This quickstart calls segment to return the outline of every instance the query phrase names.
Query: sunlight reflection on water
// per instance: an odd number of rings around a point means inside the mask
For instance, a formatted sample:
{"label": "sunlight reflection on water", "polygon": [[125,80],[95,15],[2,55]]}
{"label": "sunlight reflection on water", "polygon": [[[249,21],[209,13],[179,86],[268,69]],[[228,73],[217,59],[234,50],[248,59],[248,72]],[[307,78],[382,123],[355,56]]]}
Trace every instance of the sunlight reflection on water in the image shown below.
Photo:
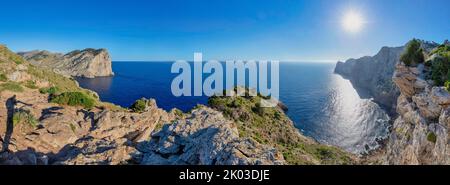
{"label": "sunlight reflection on water", "polygon": [[360,153],[378,147],[378,142],[379,140],[387,137],[388,133],[389,116],[375,103],[368,99],[361,99],[358,94],[349,81],[344,79],[338,75],[331,75],[330,79],[328,101],[320,112],[323,115],[317,121],[322,125],[321,130],[326,133],[320,135],[322,135],[321,141],[327,143],[339,146],[349,151],[356,153]]}

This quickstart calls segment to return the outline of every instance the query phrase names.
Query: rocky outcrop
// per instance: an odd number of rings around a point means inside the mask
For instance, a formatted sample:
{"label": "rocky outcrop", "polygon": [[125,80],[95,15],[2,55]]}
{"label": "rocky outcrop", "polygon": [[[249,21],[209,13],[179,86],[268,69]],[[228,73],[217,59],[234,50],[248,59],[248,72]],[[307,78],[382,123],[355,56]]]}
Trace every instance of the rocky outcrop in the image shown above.
{"label": "rocky outcrop", "polygon": [[[0,164],[54,164],[65,165],[106,164],[110,165],[119,164],[251,164],[285,164],[283,156],[272,147],[261,144],[249,138],[240,138],[233,122],[227,119],[219,112],[206,107],[195,110],[189,115],[184,115],[185,119],[175,119],[175,115],[158,108],[154,100],[149,100],[144,112],[138,113],[123,111],[114,111],[106,109],[94,109],[89,111],[75,107],[61,106],[46,102],[46,96],[42,95],[38,98],[30,98],[33,92],[18,94],[14,97],[13,93],[7,92],[1,94],[2,102],[8,102],[2,98],[15,97],[16,109],[30,110],[31,114],[39,118],[39,123],[36,128],[26,124],[13,125],[3,124],[6,126],[0,128],[1,137],[0,158]],[[0,117],[3,123],[8,123],[8,107],[0,107],[1,111]],[[165,125],[160,129],[155,129],[159,125]],[[7,131],[13,127],[13,132]]]}
{"label": "rocky outcrop", "polygon": [[[362,98],[373,98],[374,101],[384,108],[391,114],[395,114],[396,107],[395,109],[397,99],[400,93],[397,87],[392,80],[396,64],[399,63],[399,58],[405,47],[405,46],[399,47],[383,47],[375,56],[367,56],[357,59],[350,59],[345,62],[337,62],[335,69],[335,73],[339,74],[350,81]],[[429,51],[439,45],[437,43],[421,41],[423,47],[425,51]]]}
{"label": "rocky outcrop", "polygon": [[179,120],[170,125],[165,125],[162,130],[154,134],[149,142],[140,147],[144,153],[143,164],[155,164],[200,165],[244,165],[285,164],[283,156],[279,153],[274,148],[262,145],[251,139],[247,138],[240,138],[237,128],[233,122],[223,117],[222,113],[206,107],[202,107],[193,111],[189,118],[183,120]]}
{"label": "rocky outcrop", "polygon": [[450,127],[450,93],[443,87],[439,87],[433,86],[433,82],[424,79],[427,68],[422,63],[415,67],[408,67],[401,63],[396,66],[393,80],[401,93],[397,101],[397,111],[399,116],[394,122],[392,131],[386,147],[386,152],[384,162],[386,164],[450,164],[449,125]]}
{"label": "rocky outcrop", "polygon": [[[252,165],[293,164],[353,164],[355,160],[352,155],[332,146],[323,145],[301,134],[294,126],[291,120],[284,114],[285,106],[270,108],[262,107],[259,100],[267,97],[216,97],[211,99],[210,107],[200,106],[189,113],[184,113],[178,110],[167,112],[157,107],[155,100],[141,99],[132,110],[119,107],[100,101],[95,93],[79,87],[73,79],[66,78],[40,65],[32,65],[6,49],[0,51],[0,73],[5,76],[0,82],[0,134],[0,164],[64,165],[125,164],[223,164],[227,165],[244,164]],[[76,92],[92,99],[94,106],[90,107],[52,103],[52,98],[64,92]],[[71,54],[54,56],[57,57],[86,56],[76,52]],[[18,71],[22,75],[13,75]],[[70,98],[81,98],[76,96]]]}
{"label": "rocky outcrop", "polygon": [[83,77],[90,78],[106,76],[110,76],[114,75],[112,70],[111,59],[109,54],[106,49],[85,49],[83,50],[77,50],[67,53],[68,54],[53,53],[46,51],[42,51],[20,52],[18,54],[35,66],[43,67],[51,69],[55,72],[66,76]]}
{"label": "rocky outcrop", "polygon": [[[174,115],[158,108],[154,100],[148,101],[146,111],[141,113],[135,113],[124,110],[118,111],[97,108],[87,111],[80,107],[62,106],[47,102],[48,96],[35,91],[27,90],[21,93],[3,92],[0,96],[0,102],[13,102],[0,107],[0,118],[1,122],[0,133],[0,152],[0,164],[126,164],[133,160],[138,151],[135,149],[135,145],[148,139],[155,126],[169,122],[174,119]],[[14,123],[9,117],[19,110],[28,110],[32,116],[39,122],[34,126],[29,123]]]}

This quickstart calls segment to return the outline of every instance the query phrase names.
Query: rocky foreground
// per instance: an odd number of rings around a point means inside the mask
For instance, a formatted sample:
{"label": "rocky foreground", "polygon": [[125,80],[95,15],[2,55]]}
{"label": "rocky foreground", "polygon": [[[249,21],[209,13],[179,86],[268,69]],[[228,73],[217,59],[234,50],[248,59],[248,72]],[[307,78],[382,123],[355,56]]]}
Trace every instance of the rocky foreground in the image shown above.
{"label": "rocky foreground", "polygon": [[[28,61],[10,51],[4,46],[0,46],[0,164],[64,165],[107,164],[185,164],[199,165],[220,164],[230,165],[241,164],[257,165],[262,164],[354,164],[358,162],[354,156],[337,148],[320,144],[313,140],[300,134],[291,121],[284,113],[283,106],[272,108],[264,108],[258,103],[264,96],[250,97],[211,97],[209,106],[199,106],[187,114],[175,109],[169,112],[159,109],[154,100],[140,99],[130,109],[117,106],[99,100],[96,93],[79,87],[76,82],[64,75],[92,77],[96,73],[84,73],[70,68],[75,61],[68,58],[82,58],[94,56],[105,56],[102,51],[91,51],[98,54],[92,55],[82,51],[64,55],[56,55],[45,61],[40,61],[39,54],[22,54]],[[81,62],[83,66],[80,70],[92,65]],[[62,67],[53,68],[53,64]]]}
{"label": "rocky foreground", "polygon": [[450,118],[450,93],[443,87],[439,87],[433,86],[433,82],[425,80],[423,75],[425,71],[423,63],[416,67],[408,67],[401,63],[397,64],[393,80],[398,87],[401,93],[397,101],[397,111],[399,115],[394,122],[392,132],[389,140],[387,144],[385,160],[385,164],[450,164],[450,140],[449,136]]}
{"label": "rocky foreground", "polygon": [[106,49],[86,49],[82,50],[77,50],[67,53],[68,54],[53,53],[46,51],[41,51],[19,52],[18,54],[33,65],[46,68],[51,69],[55,72],[66,76],[92,78],[97,77],[110,76],[114,75],[112,70],[111,59],[109,54]]}

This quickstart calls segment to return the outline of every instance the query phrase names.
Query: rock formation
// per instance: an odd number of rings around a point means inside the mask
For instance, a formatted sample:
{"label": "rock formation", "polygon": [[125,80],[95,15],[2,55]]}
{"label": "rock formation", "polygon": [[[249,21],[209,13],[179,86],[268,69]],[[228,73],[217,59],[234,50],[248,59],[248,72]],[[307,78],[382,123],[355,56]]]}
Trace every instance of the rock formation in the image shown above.
{"label": "rock formation", "polygon": [[386,151],[384,163],[389,164],[450,164],[449,125],[450,127],[450,93],[443,87],[439,87],[433,86],[433,82],[424,80],[424,74],[426,70],[423,63],[416,67],[408,67],[401,63],[398,63],[393,78],[393,80],[398,87],[401,93],[397,102],[397,108],[398,116],[393,125],[393,129],[386,147]]}
{"label": "rock formation", "polygon": [[[344,78],[349,79],[362,98],[373,98],[375,102],[387,110],[391,115],[395,113],[396,100],[400,93],[398,89],[391,79],[395,69],[395,66],[399,61],[400,56],[405,47],[401,46],[402,47],[383,47],[375,56],[367,56],[357,59],[350,59],[345,62],[337,62],[335,69],[335,73],[342,75]],[[437,46],[437,43],[422,41],[422,47],[428,51]]]}
{"label": "rock formation", "polygon": [[85,49],[83,50],[77,50],[67,53],[68,54],[53,53],[46,51],[42,51],[20,52],[18,54],[35,66],[43,67],[51,69],[55,72],[67,76],[81,77],[90,78],[106,76],[110,76],[114,75],[111,64],[111,59],[106,49]]}
{"label": "rock formation", "polygon": [[144,144],[140,147],[144,153],[142,164],[160,164],[195,165],[199,164],[206,165],[251,165],[284,164],[285,162],[282,155],[274,148],[262,145],[251,139],[247,138],[240,138],[237,127],[231,120],[225,119],[221,113],[206,107],[202,107],[194,110],[188,118],[183,120],[178,120],[174,123],[165,125],[162,130],[152,135],[152,139],[148,143]]}
{"label": "rock formation", "polygon": [[[374,156],[380,162],[384,164],[450,164],[449,130],[450,122],[450,93],[443,87],[437,86],[430,78],[432,71],[432,66],[437,56],[431,52],[436,51],[438,44],[431,42],[420,41],[421,47],[426,60],[426,65],[422,64],[415,66],[408,66],[399,61],[400,55],[404,50],[405,47],[399,47],[393,48],[383,47],[379,53],[373,57],[364,57],[356,60],[351,59],[344,63],[340,62],[336,65],[335,72],[349,79],[356,88],[362,88],[368,91],[375,101],[385,106],[390,110],[394,109],[396,114],[396,118],[392,126],[391,133],[384,149],[379,156]],[[443,45],[449,45],[448,41],[445,41]],[[390,105],[393,100],[396,104]]]}
{"label": "rock formation", "polygon": [[[139,110],[131,110],[100,101],[96,93],[79,87],[76,81],[54,72],[73,75],[94,76],[92,71],[80,70],[94,63],[101,63],[102,58],[108,58],[104,50],[89,50],[73,52],[63,55],[40,52],[23,54],[34,66],[0,44],[0,164],[65,165],[106,164],[206,164],[292,164],[293,157],[299,156],[302,164],[348,164],[356,162],[352,155],[334,147],[322,145],[300,134],[289,119],[280,108],[272,109],[250,109],[246,106],[255,103],[250,99],[242,99],[241,110],[245,110],[247,115],[245,123],[237,121],[224,112],[216,102],[214,109],[202,105],[188,113],[183,113],[178,110],[167,112],[158,108],[154,100],[139,99]],[[68,97],[72,92],[71,100],[80,104],[69,105],[62,102],[58,103],[51,100],[65,93]],[[256,114],[269,114],[275,120],[264,120],[264,126]],[[88,98],[95,105],[91,108],[84,108],[83,104]],[[296,149],[283,148],[278,142],[287,143]],[[221,97],[225,100],[232,101],[239,97]],[[267,135],[268,129],[273,129],[273,135]],[[52,61],[63,58],[62,62]],[[238,111],[237,104],[232,107]],[[245,129],[253,129],[255,133],[249,131]],[[256,137],[256,133],[265,134]],[[285,155],[289,160],[285,161]]]}

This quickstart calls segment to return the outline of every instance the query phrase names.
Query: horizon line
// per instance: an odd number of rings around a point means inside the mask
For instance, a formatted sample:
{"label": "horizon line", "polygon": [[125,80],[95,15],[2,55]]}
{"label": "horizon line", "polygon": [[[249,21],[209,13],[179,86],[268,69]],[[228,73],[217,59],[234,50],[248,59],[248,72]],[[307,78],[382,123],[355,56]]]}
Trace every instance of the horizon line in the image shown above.
{"label": "horizon line", "polygon": [[[277,61],[285,63],[336,63],[340,61],[341,60],[238,60],[241,61],[257,61],[255,62],[264,61]],[[153,63],[161,62],[159,63],[168,62],[172,62],[181,61],[179,60],[112,60],[112,62],[124,63],[129,62],[133,62],[150,63],[155,62]],[[237,60],[206,60],[202,62],[213,61],[225,62],[230,61],[239,61]],[[182,61],[192,62],[194,62],[190,60],[184,60]]]}

